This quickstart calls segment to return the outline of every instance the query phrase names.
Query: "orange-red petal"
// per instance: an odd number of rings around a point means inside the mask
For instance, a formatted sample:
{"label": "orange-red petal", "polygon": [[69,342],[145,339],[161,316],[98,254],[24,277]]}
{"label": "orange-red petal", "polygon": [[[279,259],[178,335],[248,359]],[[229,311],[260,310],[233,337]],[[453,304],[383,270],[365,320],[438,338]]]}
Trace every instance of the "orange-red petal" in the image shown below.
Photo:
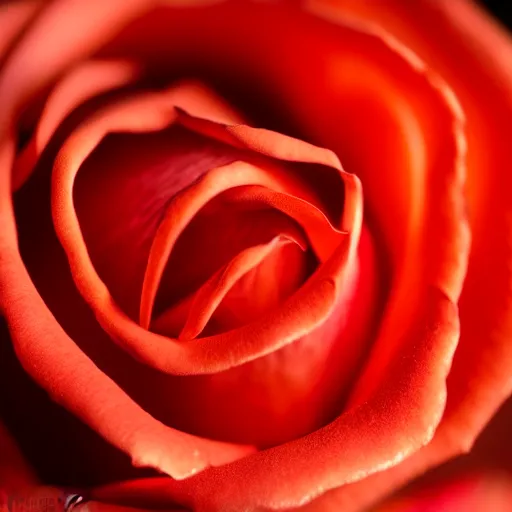
{"label": "orange-red petal", "polygon": [[[456,306],[465,272],[465,267],[469,246],[463,205],[464,149],[463,117],[448,87],[415,56],[386,33],[356,24],[335,25],[274,5],[250,6],[251,25],[241,24],[241,9],[232,2],[195,19],[182,12],[175,21],[185,28],[178,34],[187,41],[188,57],[198,64],[214,58],[221,67],[230,65],[246,76],[259,72],[300,127],[315,140],[350,156],[350,165],[360,173],[369,192],[368,202],[390,248],[394,273],[393,290],[384,325],[351,407],[326,429],[320,431],[296,442],[260,453],[227,467],[211,470],[176,487],[169,481],[147,483],[155,500],[178,495],[201,510],[233,503],[233,508],[247,506],[276,508],[302,504],[323,492],[393,466],[431,440],[445,407],[446,379],[458,338],[458,316]],[[266,26],[266,38],[262,39],[251,27]],[[189,34],[201,33],[201,45],[186,38]],[[148,42],[144,52],[165,53]],[[215,29],[209,29],[207,22],[216,13]],[[313,466],[301,467],[301,460],[316,460]],[[365,140],[375,141],[371,151],[366,149]],[[227,50],[234,40],[239,43],[234,51]],[[276,482],[287,481],[285,489]],[[358,440],[350,438],[357,430]],[[379,134],[386,138],[379,144]]]}
{"label": "orange-red petal", "polygon": [[88,99],[110,90],[126,85],[136,79],[139,74],[139,68],[134,63],[119,61],[90,61],[76,67],[59,82],[50,94],[38,119],[37,125],[29,141],[17,158],[13,170],[13,190],[16,191],[28,179],[44,149],[61,122],[79,105]]}
{"label": "orange-red petal", "polygon": [[241,252],[231,261],[202,286],[196,293],[189,310],[187,319],[179,335],[179,339],[190,340],[198,336],[207,324],[215,310],[233,286],[240,278],[258,265],[275,249],[284,244],[297,242],[291,238],[280,236],[273,239],[267,244],[249,248]]}
{"label": "orange-red petal", "polygon": [[[246,128],[235,138],[271,156],[274,149],[284,158],[296,158],[299,152],[306,162],[333,166],[343,180],[346,191],[342,228],[348,232],[321,270],[280,309],[268,313],[258,324],[200,340],[193,344],[186,344],[152,333],[134,323],[114,302],[110,293],[92,265],[74,209],[72,190],[75,177],[80,165],[106,133],[117,130],[141,132],[161,129],[173,122],[185,122],[189,128],[200,129],[206,126],[209,131],[222,134],[223,129],[229,141],[232,129],[238,134],[239,125],[225,128],[211,120],[199,120],[178,110],[181,89],[177,87],[164,92],[143,94],[116,104],[100,112],[74,132],[62,147],[56,159],[53,174],[53,216],[56,231],[67,254],[77,287],[95,312],[99,322],[112,337],[138,359],[166,372],[181,374],[213,373],[246,362],[290,343],[323,322],[330,312],[354,261],[362,223],[362,195],[357,178],[342,171],[339,163],[331,152],[270,132]],[[222,180],[214,179],[215,173],[208,174],[196,186],[200,189],[191,214],[204,203],[205,199],[237,183],[241,185],[249,183],[247,173],[256,184],[262,180],[268,186],[294,192],[299,196],[310,197],[308,190],[290,175],[275,164],[268,164],[264,169],[247,162],[236,162],[215,171],[226,175]],[[145,280],[151,284],[149,293],[143,287],[142,306],[144,325],[148,325],[151,300],[173,243],[166,233],[176,224],[181,225],[186,219],[181,208],[179,217],[171,214],[179,202],[179,197],[169,205],[171,210],[161,223],[153,244],[154,265],[151,253]],[[282,142],[277,150],[271,140],[274,137]],[[286,152],[286,140],[291,143],[293,150]]]}

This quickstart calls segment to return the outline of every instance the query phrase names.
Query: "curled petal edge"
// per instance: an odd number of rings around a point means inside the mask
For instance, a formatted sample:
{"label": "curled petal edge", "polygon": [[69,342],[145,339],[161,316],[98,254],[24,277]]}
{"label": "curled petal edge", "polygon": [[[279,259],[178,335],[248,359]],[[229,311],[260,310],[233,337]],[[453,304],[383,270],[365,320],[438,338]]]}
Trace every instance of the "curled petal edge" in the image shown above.
{"label": "curled petal edge", "polygon": [[[173,89],[164,93],[151,93],[130,99],[100,113],[73,133],[63,146],[55,161],[52,186],[52,210],[56,232],[66,252],[77,287],[94,311],[99,322],[112,338],[136,358],[164,372],[183,375],[216,373],[244,363],[272,352],[304,335],[322,323],[328,316],[355,260],[362,222],[362,194],[360,182],[355,176],[344,172],[338,162],[337,167],[346,189],[342,226],[347,232],[332,255],[307,283],[276,311],[269,313],[258,322],[223,334],[200,339],[188,344],[150,332],[133,322],[114,302],[106,286],[98,276],[89,257],[73,205],[72,189],[75,176],[82,162],[93,150],[106,133],[113,131],[143,132],[162,129],[174,122],[181,122],[185,114],[175,108],[180,91]],[[297,148],[302,147],[306,161],[321,163],[320,157],[325,153],[327,161],[332,161],[332,152],[314,147],[313,155],[307,156],[311,145],[302,146],[292,138],[294,149],[292,157],[297,157]],[[257,130],[258,147],[262,145],[262,140],[273,136],[288,138],[265,131]],[[206,120],[210,130],[221,130],[222,126]],[[245,134],[246,145],[252,139]],[[248,127],[243,132],[252,133]],[[204,127],[204,120],[197,120]],[[193,117],[186,115],[188,121]]]}

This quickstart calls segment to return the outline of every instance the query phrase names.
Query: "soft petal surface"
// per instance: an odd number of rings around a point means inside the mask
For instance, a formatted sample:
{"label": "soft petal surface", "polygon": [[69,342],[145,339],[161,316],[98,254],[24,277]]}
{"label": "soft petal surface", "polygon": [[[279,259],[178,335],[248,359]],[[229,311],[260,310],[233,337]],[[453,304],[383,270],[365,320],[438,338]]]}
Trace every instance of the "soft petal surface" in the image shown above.
{"label": "soft petal surface", "polygon": [[[328,489],[358,479],[396,463],[430,440],[444,408],[446,379],[458,334],[456,303],[460,290],[467,247],[460,196],[462,179],[461,117],[444,84],[390,39],[378,33],[347,26],[337,30],[320,21],[309,27],[302,16],[277,7],[254,5],[250,24],[240,23],[240,8],[230,2],[220,8],[220,24],[212,24],[208,12],[190,19],[188,10],[176,17],[171,37],[184,37],[190,62],[213,61],[228,68],[238,63],[242,76],[263,75],[269,88],[313,141],[338,151],[357,172],[368,189],[369,204],[390,249],[391,265],[394,271],[393,294],[375,350],[353,396],[350,409],[327,427],[301,440],[263,452],[180,483],[163,478],[104,490],[106,498],[141,496],[141,489],[155,491],[151,499],[168,505],[174,498],[207,511],[231,503],[234,511],[249,506],[277,507],[299,505]],[[270,348],[253,345],[270,332],[285,343],[292,340],[273,326],[282,325],[287,316],[311,314],[311,305],[318,309],[316,318],[308,317],[293,335],[305,333],[333,310],[326,307],[326,295],[334,299],[339,269],[344,268],[348,255],[355,262],[357,241],[348,239],[329,261],[317,280],[283,316],[270,319],[246,346],[236,347],[228,336],[218,344],[224,361],[211,363],[199,350],[177,365],[176,352],[162,362],[158,360],[163,344],[161,338],[142,339],[142,331],[135,330],[128,319],[121,318],[102,287],[91,287],[83,295],[104,301],[111,314],[101,322],[120,336],[138,357],[168,370],[185,371],[199,360],[200,370],[217,371],[264,354]],[[10,200],[4,191],[1,215],[8,229],[0,242],[10,276],[2,276],[1,284],[8,292],[2,306],[9,322],[20,358],[29,372],[63,401],[57,390],[70,389],[84,381],[73,381],[68,368],[53,368],[47,348],[37,344],[37,333],[27,329],[20,312],[30,302],[38,323],[43,326],[79,372],[90,373],[91,363],[74,352],[70,338],[56,328],[56,323],[36,294],[17,254]],[[341,229],[362,224],[358,181],[344,176],[347,193]],[[133,407],[100,371],[93,370],[93,389],[107,386],[122,403],[111,403],[112,410]],[[11,136],[2,148],[2,185],[8,185],[13,150]],[[142,50],[158,56],[158,30],[149,31]],[[69,235],[68,212],[56,211],[61,239]],[[361,120],[360,105],[367,105],[367,112],[376,121],[371,127],[380,137],[372,140],[367,121]],[[79,415],[92,422],[86,400],[77,405],[80,394],[71,398]],[[21,83],[22,58],[11,66],[10,85]],[[226,142],[246,141],[238,128],[223,130]],[[170,463],[165,453],[161,458],[152,451],[151,464],[168,470]],[[145,424],[140,439],[143,449],[153,433]],[[39,84],[27,84],[19,89],[20,100]],[[71,253],[71,266],[84,263],[83,254]],[[254,141],[268,151],[265,141],[270,138],[265,133]],[[262,41],[257,27],[268,26],[268,39]],[[313,471],[304,463],[314,457],[321,462]],[[52,368],[52,376],[38,374],[38,367]],[[316,95],[318,83],[334,87]],[[362,141],[379,141],[369,152]],[[285,19],[291,28],[285,34],[279,29]],[[112,438],[104,424],[98,427],[108,439]],[[67,164],[65,151],[58,164],[63,167]],[[336,147],[349,134],[347,147]],[[297,48],[295,42],[305,40],[305,48]],[[341,104],[352,93],[345,111]],[[275,487],[284,480],[294,485]],[[304,59],[293,59],[303,49]],[[371,67],[373,58],[383,67]],[[122,40],[119,48],[130,54]],[[325,60],[315,59],[318,54],[327,56]],[[81,286],[86,278],[79,272]],[[404,317],[409,321],[398,329]],[[294,150],[286,153],[292,161]],[[120,321],[112,326],[115,314]],[[135,346],[144,342],[144,351]],[[85,144],[82,156],[90,150]],[[345,121],[339,126],[340,113]]]}
{"label": "soft petal surface", "polygon": [[[332,153],[272,132],[251,129],[240,125],[224,126],[209,120],[194,121],[193,117],[175,108],[181,94],[179,88],[160,93],[150,93],[122,102],[100,112],[71,135],[60,151],[55,163],[52,180],[52,208],[56,231],[67,253],[77,287],[93,309],[100,323],[109,334],[132,354],[154,367],[170,373],[183,374],[211,373],[223,370],[266,354],[291,342],[310,331],[325,320],[350,273],[355,260],[362,222],[362,195],[357,177],[344,172]],[[151,310],[157,287],[174,241],[172,233],[183,231],[184,225],[205,202],[226,189],[239,185],[264,185],[308,196],[306,189],[275,164],[262,167],[248,162],[236,161],[206,174],[190,189],[171,202],[166,215],[161,222],[152,245],[142,292],[141,311],[141,326],[136,325],[114,302],[109,291],[92,265],[73,205],[72,187],[80,165],[109,131],[149,131],[161,129],[174,122],[207,131],[225,139],[234,141],[266,155],[293,161],[299,158],[308,163],[333,167],[340,174],[346,189],[345,204],[341,227],[346,233],[319,272],[281,308],[271,312],[256,324],[210,338],[203,338],[192,344],[184,344],[147,331],[144,327],[149,324]],[[177,208],[181,215],[174,215]],[[281,140],[278,146],[274,139]]]}
{"label": "soft petal surface", "polygon": [[43,108],[31,138],[24,148],[21,154],[17,157],[13,171],[13,189],[17,190],[28,179],[47,144],[59,125],[74,108],[89,99],[113,89],[119,88],[132,82],[139,76],[139,68],[132,63],[126,62],[104,61],[91,61],[79,66],[68,75],[53,89]]}
{"label": "soft petal surface", "polygon": [[[419,352],[412,342],[397,363],[390,367],[385,386],[366,403],[343,414],[329,425],[299,440],[260,452],[232,464],[210,470],[180,483],[167,479],[156,478],[111,486],[97,491],[96,498],[129,503],[164,504],[173,499],[199,510],[236,510],[263,507],[274,509],[295,506],[312,498],[305,490],[314,493],[320,489],[351,482],[360,475],[354,468],[366,474],[400,461],[417,442],[419,446],[428,441],[433,432],[433,424],[439,418],[443,397],[438,397],[437,403],[431,400],[436,387],[446,378],[448,367],[440,364],[440,354],[445,354],[448,348],[439,344],[440,339],[453,350],[456,342],[456,317],[453,305],[437,292],[425,290],[435,296],[425,298],[424,304],[436,303],[435,309],[422,311],[423,316],[412,331],[406,334],[412,340],[424,340]],[[398,397],[409,403],[413,400],[421,403],[425,418],[403,407]],[[411,375],[407,362],[410,357],[421,367],[421,371]],[[404,442],[403,434],[404,428],[425,436],[414,439],[410,437]],[[424,371],[430,376],[429,387],[424,386]],[[447,331],[440,331],[440,316]],[[287,487],[273,484],[277,482],[288,482]],[[418,397],[418,389],[423,395]],[[313,457],[316,463],[311,465]]]}
{"label": "soft petal surface", "polygon": [[41,6],[42,2],[38,0],[26,0],[22,1],[6,1],[0,8],[0,61],[4,60],[6,55],[24,28],[25,28]]}
{"label": "soft petal surface", "polygon": [[[153,418],[134,402],[78,348],[55,321],[39,296],[34,294],[27,285],[22,288],[21,283],[29,281],[25,268],[10,264],[9,278],[17,281],[18,287],[12,287],[6,279],[7,289],[1,298],[6,305],[5,314],[19,359],[29,374],[38,382],[60,403],[73,412],[117,447],[130,454],[134,465],[155,467],[178,478],[194,473],[212,463],[222,463],[250,452],[250,448],[196,438],[167,427]],[[26,303],[32,304],[30,316],[25,314]],[[44,342],[51,338],[51,345]]]}
{"label": "soft petal surface", "polygon": [[[16,352],[25,370],[57,401],[65,406],[116,446],[131,455],[134,465],[155,467],[178,478],[187,476],[212,463],[223,463],[250,452],[251,448],[216,442],[190,436],[169,428],[154,419],[137,405],[74,344],[47,308],[31,281],[18,253],[15,224],[10,193],[14,146],[14,136],[11,131],[11,115],[15,114],[25,95],[29,95],[51,77],[51,73],[64,66],[73,58],[91,49],[79,36],[75,44],[66,44],[67,51],[59,54],[62,60],[52,61],[54,68],[50,67],[32,80],[26,76],[35,71],[29,65],[21,69],[32,38],[27,36],[11,57],[2,76],[0,91],[10,108],[3,111],[0,121],[0,177],[1,183],[0,220],[4,228],[0,236],[0,247],[3,271],[0,277],[0,305],[9,327]],[[55,3],[31,29],[30,35],[37,39],[38,30],[48,29],[53,23],[62,24],[69,15],[80,16],[74,9],[85,9],[84,21],[95,25],[97,39],[90,37],[87,42],[93,47],[109,35],[116,25],[108,28],[109,17],[115,13],[109,9],[117,5],[102,6],[96,2],[84,5]],[[135,2],[124,12],[128,18],[142,7]],[[126,22],[126,18],[116,12],[116,23]],[[50,49],[58,42],[50,38],[49,42]],[[162,450],[163,446],[172,447],[166,455]],[[175,448],[184,452],[176,455]],[[28,303],[30,314],[25,314]],[[41,52],[49,49],[38,47]]]}
{"label": "soft petal surface", "polygon": [[[509,341],[512,331],[511,315],[512,275],[510,271],[511,247],[510,241],[511,223],[510,177],[507,170],[510,159],[509,143],[512,76],[510,70],[512,47],[509,35],[475,3],[470,1],[436,2],[426,0],[407,5],[397,1],[379,3],[343,1],[336,5],[329,2],[311,2],[313,6],[328,5],[324,15],[332,16],[347,13],[387,28],[421,56],[447,79],[459,98],[467,119],[467,186],[468,214],[473,236],[472,248],[468,272],[460,302],[461,338],[448,381],[448,401],[444,417],[432,442],[415,456],[395,469],[372,477],[365,482],[336,491],[339,506],[346,508],[362,503],[370,503],[379,495],[449,458],[469,450],[483,427],[505,398],[510,395],[512,355]],[[481,273],[482,268],[494,269],[491,273]],[[481,301],[482,296],[490,297],[488,301]],[[437,37],[431,37],[434,29]]]}
{"label": "soft petal surface", "polygon": [[[228,467],[209,471],[172,491],[172,482],[144,483],[163,494],[183,493],[201,509],[230,502],[241,508],[244,498],[253,506],[279,507],[297,505],[328,489],[392,466],[431,440],[444,408],[446,378],[458,336],[457,313],[453,304],[460,292],[468,249],[468,236],[462,200],[464,152],[463,116],[449,88],[425,64],[386,33],[355,24],[331,25],[320,20],[310,25],[310,19],[277,6],[252,6],[250,16],[255,28],[265,23],[267,36],[264,42],[239,21],[240,12],[233,3],[192,19],[185,13],[177,17],[176,29],[187,43],[187,57],[200,65],[206,59],[237,67],[246,77],[260,72],[283,107],[314,140],[334,149],[362,179],[369,205],[390,249],[393,272],[393,288],[384,323],[368,365],[353,396],[352,407],[328,427],[334,438],[325,460],[313,434],[296,443],[263,452],[231,465],[227,476]],[[158,34],[153,19],[146,26],[141,22],[119,42],[121,50],[136,54],[129,38],[146,34],[147,46],[138,52],[151,52],[154,62],[170,56],[157,46]],[[306,459],[313,443],[318,474],[311,467],[300,469],[300,460]],[[266,478],[294,483],[285,489],[273,487]],[[225,50],[232,40],[239,41],[239,52]],[[399,384],[398,375],[415,380],[413,384]],[[358,430],[358,439],[351,445],[349,431]],[[201,45],[187,37],[201,32]],[[220,489],[220,480],[233,482],[233,487]],[[214,30],[205,22],[217,16]],[[325,442],[331,439],[324,429],[319,432]],[[336,458],[336,470],[325,461]],[[278,30],[286,18],[286,34]],[[265,460],[260,474],[258,460]],[[308,474],[308,482],[300,480],[304,474]],[[297,48],[297,41],[304,41],[304,46]],[[376,448],[382,442],[385,453]],[[239,474],[245,484],[236,483]],[[365,149],[373,141],[372,152]],[[371,116],[372,124],[361,114]],[[164,23],[173,23],[169,15]],[[145,30],[152,25],[152,35]],[[305,488],[312,493],[305,498]],[[320,82],[322,94],[317,94]]]}

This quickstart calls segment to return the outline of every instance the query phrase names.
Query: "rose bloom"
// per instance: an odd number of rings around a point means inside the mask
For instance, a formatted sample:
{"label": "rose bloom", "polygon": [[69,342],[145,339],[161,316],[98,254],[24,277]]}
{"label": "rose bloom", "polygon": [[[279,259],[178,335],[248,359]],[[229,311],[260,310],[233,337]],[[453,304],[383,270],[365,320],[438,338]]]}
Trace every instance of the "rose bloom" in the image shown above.
{"label": "rose bloom", "polygon": [[173,1],[169,0],[20,0],[0,5],[0,387],[0,510],[72,510],[312,511],[364,511],[430,468],[442,467],[382,505],[382,510],[488,510],[487,495],[508,511],[512,500],[506,461],[512,460],[505,408],[469,455],[441,467],[443,462],[468,452],[512,390],[512,39],[476,4],[468,0]]}

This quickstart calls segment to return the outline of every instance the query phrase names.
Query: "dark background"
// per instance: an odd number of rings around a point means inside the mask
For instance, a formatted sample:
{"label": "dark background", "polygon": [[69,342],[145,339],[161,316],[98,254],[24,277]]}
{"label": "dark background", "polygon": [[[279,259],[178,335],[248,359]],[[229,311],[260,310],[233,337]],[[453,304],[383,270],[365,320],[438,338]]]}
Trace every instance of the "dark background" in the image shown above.
{"label": "dark background", "polygon": [[510,28],[508,29],[512,29],[512,2],[509,0],[480,0],[483,5],[486,6],[489,11],[504,24]]}

